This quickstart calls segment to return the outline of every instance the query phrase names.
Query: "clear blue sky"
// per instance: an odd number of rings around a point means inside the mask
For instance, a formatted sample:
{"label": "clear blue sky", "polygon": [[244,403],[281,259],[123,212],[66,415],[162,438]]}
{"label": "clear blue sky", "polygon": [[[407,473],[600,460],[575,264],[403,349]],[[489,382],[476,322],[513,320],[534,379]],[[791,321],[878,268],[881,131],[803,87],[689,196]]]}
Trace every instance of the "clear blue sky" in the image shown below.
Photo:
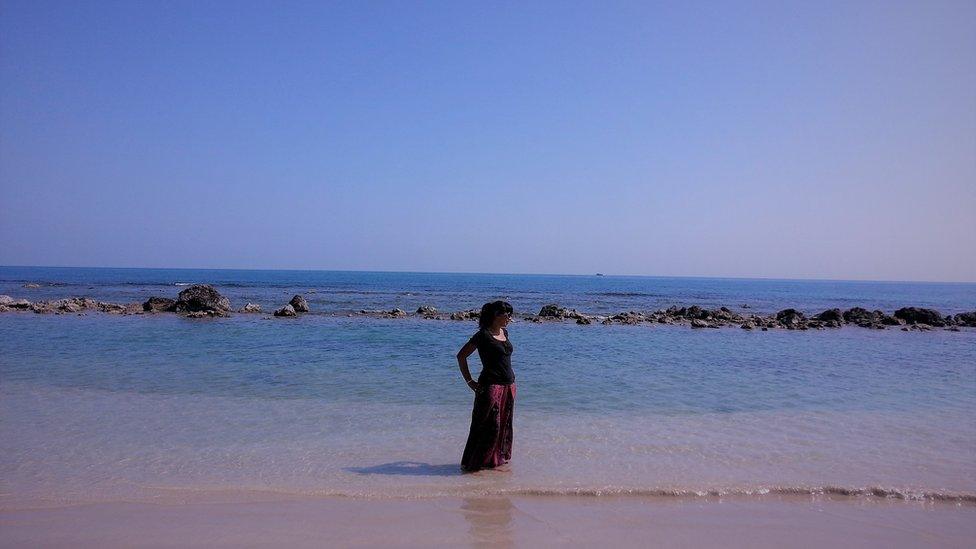
{"label": "clear blue sky", "polygon": [[37,265],[343,269],[976,281],[976,6],[974,2],[452,2],[58,2],[0,1],[0,265]]}

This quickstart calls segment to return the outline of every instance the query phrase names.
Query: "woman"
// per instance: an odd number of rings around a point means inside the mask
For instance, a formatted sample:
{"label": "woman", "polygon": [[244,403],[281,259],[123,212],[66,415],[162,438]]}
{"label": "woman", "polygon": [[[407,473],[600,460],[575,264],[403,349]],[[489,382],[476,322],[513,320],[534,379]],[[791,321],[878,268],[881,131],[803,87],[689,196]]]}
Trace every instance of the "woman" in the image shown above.
{"label": "woman", "polygon": [[[501,300],[484,304],[479,317],[479,329],[460,350],[457,355],[460,371],[467,384],[475,393],[471,425],[461,464],[463,470],[470,471],[496,467],[508,462],[511,458],[513,432],[512,425],[516,387],[510,359],[513,349],[506,327],[512,319],[513,307],[508,303]],[[466,359],[477,349],[482,365],[482,369],[477,382],[473,381]]]}

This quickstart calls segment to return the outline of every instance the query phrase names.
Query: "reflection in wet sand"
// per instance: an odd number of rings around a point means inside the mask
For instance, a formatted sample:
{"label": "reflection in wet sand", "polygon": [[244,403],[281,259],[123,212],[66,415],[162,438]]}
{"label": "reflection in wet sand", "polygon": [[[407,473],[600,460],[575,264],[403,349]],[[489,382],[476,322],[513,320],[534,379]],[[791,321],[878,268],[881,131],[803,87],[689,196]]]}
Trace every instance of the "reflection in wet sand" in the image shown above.
{"label": "reflection in wet sand", "polygon": [[514,547],[512,521],[514,506],[511,500],[506,497],[499,498],[483,497],[470,497],[464,499],[461,506],[462,513],[469,524],[470,539],[473,546],[478,547],[490,545],[494,547]]}

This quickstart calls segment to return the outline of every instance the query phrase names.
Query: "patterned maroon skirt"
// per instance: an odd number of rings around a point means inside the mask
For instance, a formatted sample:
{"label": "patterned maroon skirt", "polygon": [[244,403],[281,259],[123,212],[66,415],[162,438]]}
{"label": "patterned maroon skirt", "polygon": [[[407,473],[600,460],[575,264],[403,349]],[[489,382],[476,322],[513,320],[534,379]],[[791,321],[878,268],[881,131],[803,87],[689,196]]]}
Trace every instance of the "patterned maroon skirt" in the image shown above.
{"label": "patterned maroon skirt", "polygon": [[513,435],[513,418],[516,390],[516,385],[512,383],[507,385],[487,385],[476,393],[473,409],[470,431],[461,461],[462,468],[466,471],[476,471],[480,469],[493,468],[508,462],[511,458]]}

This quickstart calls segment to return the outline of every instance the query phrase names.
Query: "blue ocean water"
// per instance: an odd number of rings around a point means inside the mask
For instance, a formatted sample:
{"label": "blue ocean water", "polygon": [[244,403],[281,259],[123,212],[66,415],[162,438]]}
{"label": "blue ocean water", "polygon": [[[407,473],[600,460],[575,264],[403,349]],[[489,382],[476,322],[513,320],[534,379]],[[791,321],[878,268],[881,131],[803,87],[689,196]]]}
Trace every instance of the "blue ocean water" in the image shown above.
{"label": "blue ocean water", "polygon": [[824,331],[693,330],[683,326],[540,324],[516,321],[510,326],[518,388],[514,459],[509,469],[461,476],[456,467],[468,428],[472,395],[460,379],[454,355],[475,329],[474,322],[352,317],[327,313],[433,305],[445,311],[468,309],[501,297],[526,312],[551,302],[589,312],[651,310],[671,305],[750,306],[761,313],[791,306],[808,312],[857,305],[891,311],[905,305],[934,307],[945,313],[976,309],[976,284],[943,284],[401,273],[0,268],[0,293],[32,300],[84,295],[107,301],[142,301],[151,294],[172,297],[187,283],[209,282],[230,298],[235,308],[253,300],[268,310],[303,292],[316,313],[289,320],[254,314],[196,321],[168,314],[135,316],[0,314],[0,474],[4,507],[86,501],[245,498],[256,494],[297,495],[417,496],[499,493],[633,493],[638,494],[875,492],[893,496],[976,501],[976,332],[869,330],[851,327]]}

